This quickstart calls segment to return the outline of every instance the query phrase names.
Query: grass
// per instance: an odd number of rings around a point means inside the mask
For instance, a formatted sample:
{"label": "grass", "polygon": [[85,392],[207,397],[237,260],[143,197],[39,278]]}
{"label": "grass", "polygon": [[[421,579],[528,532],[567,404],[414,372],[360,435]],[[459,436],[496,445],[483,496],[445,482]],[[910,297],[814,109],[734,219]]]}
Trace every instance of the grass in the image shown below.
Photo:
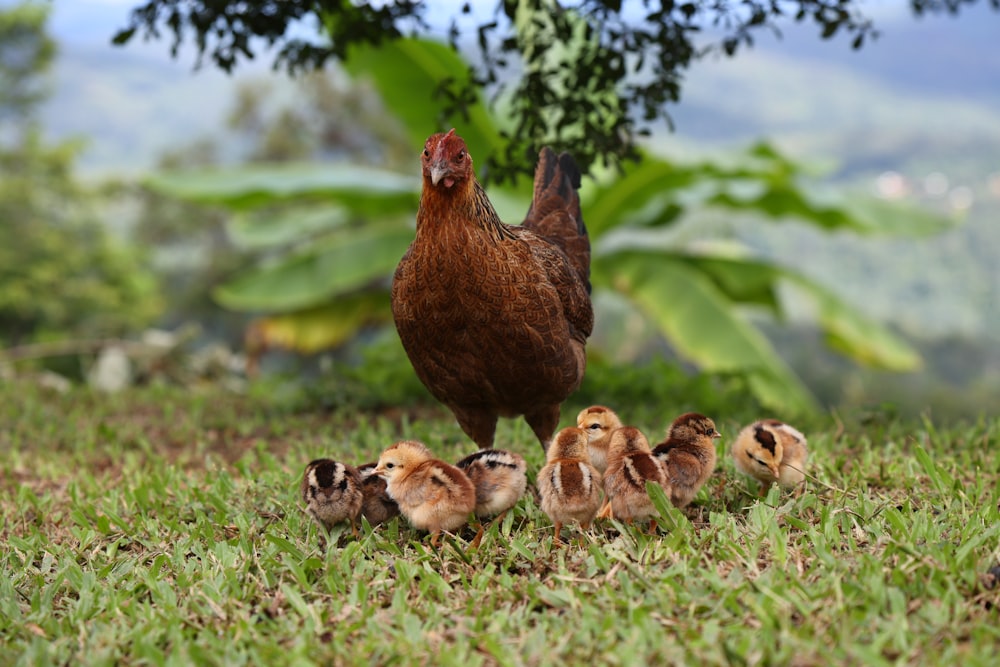
{"label": "grass", "polygon": [[[305,463],[319,454],[362,463],[402,436],[422,439],[447,460],[471,451],[449,414],[434,406],[382,412],[289,410],[262,397],[146,388],[110,399],[79,390],[60,397],[23,386],[0,387],[0,665],[95,664],[149,665],[334,664],[532,665],[555,664],[990,664],[1000,637],[1000,593],[986,573],[1000,560],[998,418],[945,426],[928,419],[908,423],[879,413],[800,424],[811,438],[810,482],[795,494],[772,490],[760,501],[723,454],[742,419],[716,415],[723,436],[719,468],[691,507],[683,513],[666,506],[659,536],[607,524],[560,549],[552,548],[551,525],[529,496],[488,532],[479,551],[466,552],[471,530],[433,550],[424,537],[397,520],[353,540],[347,530],[330,535],[329,546],[301,509],[296,489]],[[523,452],[536,472],[543,455],[523,422],[502,421],[496,444]],[[614,405],[627,418],[657,436],[670,419],[657,409]],[[566,424],[580,406],[565,406]]]}

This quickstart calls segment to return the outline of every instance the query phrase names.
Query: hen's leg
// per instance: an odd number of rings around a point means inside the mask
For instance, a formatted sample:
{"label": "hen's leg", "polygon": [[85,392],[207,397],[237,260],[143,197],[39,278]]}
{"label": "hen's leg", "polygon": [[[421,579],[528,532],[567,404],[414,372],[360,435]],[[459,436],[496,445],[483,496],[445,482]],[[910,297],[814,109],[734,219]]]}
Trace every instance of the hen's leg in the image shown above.
{"label": "hen's leg", "polygon": [[539,410],[525,414],[525,418],[544,449],[546,452],[549,445],[558,425],[560,417],[560,407],[558,403],[553,405],[543,406]]}
{"label": "hen's leg", "polygon": [[476,443],[480,449],[487,449],[493,447],[494,438],[498,417],[495,413],[485,410],[468,409],[455,406],[450,406],[462,430]]}

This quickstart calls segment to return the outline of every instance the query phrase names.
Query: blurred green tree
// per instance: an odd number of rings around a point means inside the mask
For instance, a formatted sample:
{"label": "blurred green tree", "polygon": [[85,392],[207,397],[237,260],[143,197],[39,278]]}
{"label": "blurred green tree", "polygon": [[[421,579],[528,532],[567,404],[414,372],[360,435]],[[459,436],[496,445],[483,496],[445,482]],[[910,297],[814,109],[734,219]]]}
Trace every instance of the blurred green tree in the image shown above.
{"label": "blurred green tree", "polygon": [[44,143],[35,113],[46,92],[46,74],[57,49],[46,31],[47,8],[29,2],[0,9],[0,233],[0,345],[15,345],[33,341],[74,336],[113,336],[150,323],[160,311],[156,281],[134,249],[114,238],[95,212],[95,196],[79,185],[72,176],[77,147],[73,142],[52,146]]}

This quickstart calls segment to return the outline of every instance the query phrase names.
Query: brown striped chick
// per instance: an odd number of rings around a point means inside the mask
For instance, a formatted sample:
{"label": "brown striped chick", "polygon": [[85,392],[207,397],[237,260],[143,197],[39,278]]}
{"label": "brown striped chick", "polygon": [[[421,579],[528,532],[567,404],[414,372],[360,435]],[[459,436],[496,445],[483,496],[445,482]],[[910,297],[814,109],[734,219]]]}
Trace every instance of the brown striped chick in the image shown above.
{"label": "brown striped chick", "polygon": [[475,489],[466,474],[456,467],[435,458],[426,446],[416,441],[399,441],[381,453],[374,473],[387,480],[387,494],[398,504],[400,511],[415,528],[428,531],[431,535],[431,545],[437,546],[441,531],[453,531],[466,524],[476,505]]}
{"label": "brown striped chick", "polygon": [[484,534],[483,519],[496,517],[499,522],[509,509],[515,505],[525,492],[527,483],[525,459],[518,454],[509,451],[496,449],[483,449],[468,456],[456,463],[457,467],[467,474],[475,489],[476,503],[474,512],[480,523],[477,534],[472,543],[473,548],[478,546]]}
{"label": "brown striped chick", "polygon": [[623,425],[615,412],[609,408],[599,405],[595,405],[582,410],[577,416],[577,427],[583,430],[587,435],[589,442],[590,463],[603,474],[607,467],[607,450],[611,432]]}
{"label": "brown striped chick", "polygon": [[775,482],[786,488],[794,487],[805,480],[804,469],[808,453],[806,438],[800,431],[778,420],[771,419],[756,421],[741,430],[732,446],[732,455],[737,469],[740,473],[754,478],[762,484],[761,495]]}
{"label": "brown striped chick", "polygon": [[583,530],[588,530],[599,508],[602,479],[601,473],[589,462],[588,438],[581,428],[567,427],[558,432],[554,437],[546,453],[547,461],[537,475],[541,509],[554,523],[554,535],[553,544],[557,546],[561,543],[560,532],[565,523],[578,523]]}
{"label": "brown striped chick", "polygon": [[336,523],[349,522],[354,536],[358,535],[356,525],[362,507],[362,482],[358,471],[352,466],[329,459],[323,458],[311,461],[306,467],[301,484],[301,492],[303,500],[306,504],[306,511],[322,526],[329,532]]}
{"label": "brown striped chick", "polygon": [[668,498],[671,494],[671,488],[662,464],[651,452],[647,439],[638,428],[626,426],[612,432],[608,450],[608,466],[604,479],[604,489],[607,496],[607,501],[598,518],[614,518],[630,523],[636,520],[650,519],[650,529],[655,530],[657,512],[646,490],[647,481],[657,482],[665,489]]}
{"label": "brown striped chick", "polygon": [[675,419],[667,433],[666,440],[653,448],[653,455],[658,458],[663,465],[670,487],[670,497],[673,504],[680,508],[687,506],[715,469],[717,457],[714,439],[721,437],[713,421],[709,418],[697,413],[686,413]]}
{"label": "brown striped chick", "polygon": [[371,462],[358,467],[358,471],[361,477],[362,483],[363,500],[361,514],[368,522],[373,527],[386,522],[400,514],[398,504],[388,495],[386,490],[387,484],[385,480],[375,473],[377,462]]}

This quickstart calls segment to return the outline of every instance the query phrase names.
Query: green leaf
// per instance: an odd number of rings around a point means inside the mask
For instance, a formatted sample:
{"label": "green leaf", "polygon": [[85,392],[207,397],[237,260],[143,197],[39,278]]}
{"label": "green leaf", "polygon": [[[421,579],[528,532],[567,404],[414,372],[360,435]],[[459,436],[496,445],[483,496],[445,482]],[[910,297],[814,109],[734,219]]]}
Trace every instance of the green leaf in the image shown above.
{"label": "green leaf", "polygon": [[467,143],[471,156],[485,156],[504,149],[496,121],[491,117],[478,93],[466,106],[467,117],[442,117],[441,112],[444,102],[440,95],[441,84],[446,81],[469,82],[469,66],[453,49],[443,43],[414,39],[398,39],[373,45],[354,45],[345,63],[346,70],[354,76],[370,78],[386,105],[403,124],[414,147],[414,164],[416,169],[418,153],[429,135],[454,127]]}
{"label": "green leaf", "polygon": [[330,303],[314,308],[266,317],[253,321],[247,336],[253,343],[254,349],[285,349],[304,354],[310,354],[340,346],[354,337],[362,327],[387,322],[391,319],[389,292],[383,290],[362,292],[338,298]]}
{"label": "green leaf", "polygon": [[335,297],[387,279],[412,240],[413,232],[408,227],[383,225],[365,228],[347,228],[297,253],[287,255],[272,263],[255,268],[216,288],[212,295],[223,307],[240,311],[290,312],[327,303]]}
{"label": "green leaf", "polygon": [[237,213],[228,221],[227,230],[230,239],[237,248],[247,250],[257,250],[284,246],[300,242],[312,236],[338,228],[350,219],[343,207],[328,205],[320,205],[311,207],[302,207],[256,210]]}
{"label": "green leaf", "polygon": [[879,323],[866,317],[827,289],[792,271],[781,269],[782,275],[815,304],[818,323],[832,348],[860,363],[892,371],[903,372],[918,370],[923,364],[918,352],[904,340]]}
{"label": "green leaf", "polygon": [[632,223],[636,213],[677,190],[691,184],[691,174],[686,170],[679,170],[673,164],[646,154],[640,163],[626,165],[622,177],[588,191],[583,209],[584,217],[591,237],[596,238],[620,225]]}
{"label": "green leaf", "polygon": [[608,285],[629,297],[654,323],[679,354],[707,371],[748,373],[753,388],[761,401],[771,406],[797,412],[809,411],[816,407],[815,402],[800,380],[791,372],[762,335],[736,312],[734,304],[703,272],[668,254],[629,251],[595,258],[592,268],[595,285]]}
{"label": "green leaf", "polygon": [[725,298],[739,304],[766,306],[776,316],[784,311],[777,295],[778,284],[786,284],[799,291],[804,298],[815,306],[816,323],[823,332],[829,345],[835,350],[859,363],[892,371],[903,372],[917,370],[922,364],[920,357],[914,348],[883,325],[865,316],[826,288],[787,268],[752,259],[663,252],[662,256],[684,264],[703,274],[724,294]]}
{"label": "green leaf", "polygon": [[380,215],[410,208],[415,212],[419,194],[420,183],[417,177],[351,164],[284,164],[186,170],[182,172],[164,172],[148,179],[149,187],[164,194],[196,202],[221,205],[237,211],[289,201],[318,203],[334,202],[359,215]]}
{"label": "green leaf", "polygon": [[783,274],[774,266],[760,261],[726,257],[716,257],[707,255],[673,254],[676,259],[705,274],[719,290],[723,292],[728,299],[741,304],[750,304],[764,306],[777,316],[781,310],[777,294],[777,281]]}

